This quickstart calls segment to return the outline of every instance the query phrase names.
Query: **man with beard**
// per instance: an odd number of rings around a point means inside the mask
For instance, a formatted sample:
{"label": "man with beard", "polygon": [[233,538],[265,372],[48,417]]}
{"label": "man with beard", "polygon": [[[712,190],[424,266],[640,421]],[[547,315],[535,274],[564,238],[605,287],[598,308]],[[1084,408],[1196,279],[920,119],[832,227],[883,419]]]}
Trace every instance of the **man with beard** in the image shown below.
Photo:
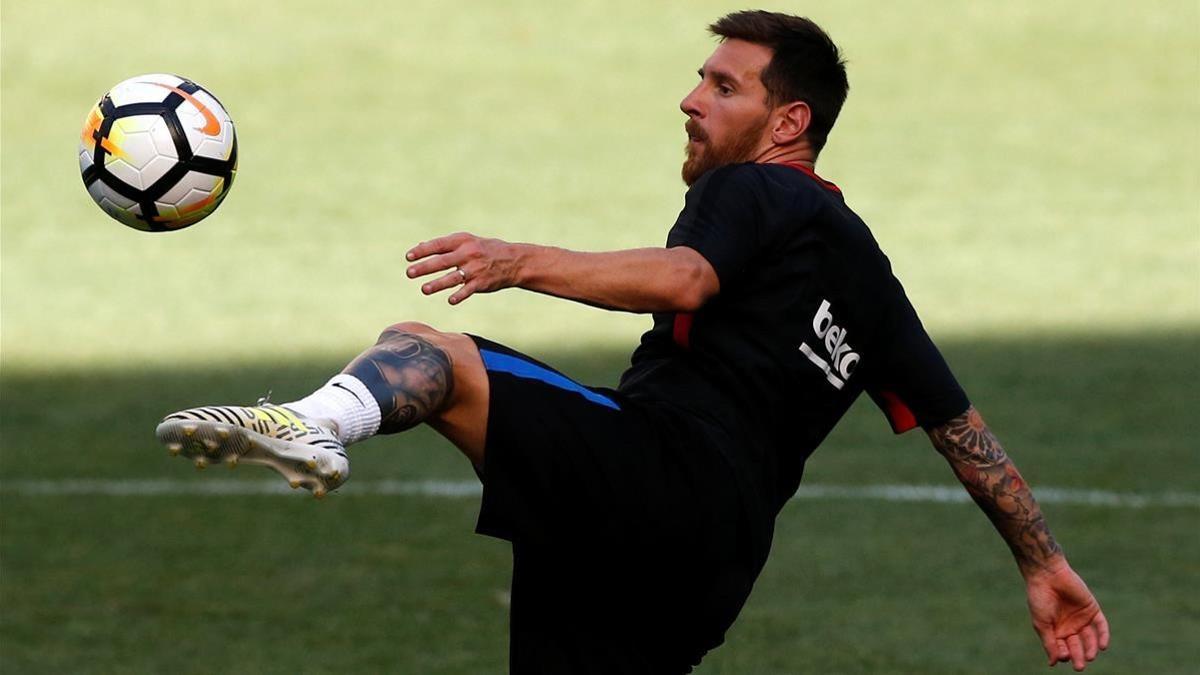
{"label": "man with beard", "polygon": [[897,433],[921,426],[1010,547],[1023,574],[1033,621],[1051,664],[1069,660],[1080,670],[1109,644],[1108,627],[1100,608],[1051,535],[1029,488],[963,392],[925,331],[867,227],[846,205],[838,188],[812,170],[848,91],[844,64],[831,38],[808,19],[753,10],[726,15],[710,27],[721,43],[699,71],[700,83],[681,102],[689,144],[682,178],[691,187],[665,247],[590,254],[458,233],[421,243],[408,252],[410,278],[442,273],[421,287],[427,295],[452,288],[451,305],[479,293],[519,287],[614,310],[653,313],[654,318],[617,389],[585,387],[527,356],[482,338],[438,331],[418,323],[397,323],[318,391],[292,404],[195,408],[170,415],[158,427],[159,440],[202,465],[212,461],[263,463],[319,496],[345,482],[350,470],[343,448],[368,436],[403,431],[424,421],[450,439],[470,459],[485,486],[477,531],[512,541],[511,667],[518,673],[685,673],[724,638],[768,555],[775,517],[797,488],[807,458],[863,390],[879,404]]}

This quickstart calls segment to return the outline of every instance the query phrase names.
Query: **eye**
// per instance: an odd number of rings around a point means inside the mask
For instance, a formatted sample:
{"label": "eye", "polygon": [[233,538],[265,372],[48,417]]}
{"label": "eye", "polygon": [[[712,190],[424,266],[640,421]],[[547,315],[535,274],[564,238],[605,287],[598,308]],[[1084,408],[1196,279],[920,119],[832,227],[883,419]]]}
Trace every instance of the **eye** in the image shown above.
{"label": "eye", "polygon": [[733,92],[732,88],[727,85],[721,84],[723,85],[718,85],[717,89],[720,95],[725,96],[730,96]]}

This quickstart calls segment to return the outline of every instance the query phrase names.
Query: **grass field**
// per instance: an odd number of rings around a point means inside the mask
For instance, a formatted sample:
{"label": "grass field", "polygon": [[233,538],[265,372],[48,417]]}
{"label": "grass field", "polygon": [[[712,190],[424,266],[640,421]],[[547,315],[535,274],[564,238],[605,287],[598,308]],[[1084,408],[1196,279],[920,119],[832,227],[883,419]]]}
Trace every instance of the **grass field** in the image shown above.
{"label": "grass field", "polygon": [[[294,495],[44,495],[18,489],[29,481],[265,480],[262,470],[195,472],[154,445],[151,429],[162,414],[185,405],[249,401],[271,389],[280,401],[303,394],[394,320],[412,319],[490,336],[538,356],[589,383],[613,383],[646,319],[583,308],[517,291],[475,298],[452,310],[404,280],[399,258],[412,242],[456,229],[593,250],[660,243],[681,204],[682,115],[675,108],[712,46],[702,25],[738,4],[715,2],[442,3],[148,2],[122,9],[79,2],[6,1],[0,33],[0,663],[2,672],[333,672],[492,673],[505,668],[508,548],[472,533],[476,498],[339,493],[320,503]],[[1097,673],[1191,673],[1200,658],[1200,560],[1196,410],[1200,355],[1200,14],[1195,2],[913,2],[767,6],[808,14],[826,26],[850,58],[851,97],[817,170],[840,185],[873,229],[960,379],[1034,485],[1139,495],[1191,494],[1177,506],[1045,505],[1052,528],[1105,607],[1114,631],[1113,649],[1093,666]],[[781,518],[774,553],[741,619],[699,673],[1022,673],[1044,668],[1010,556],[973,505],[807,498],[790,504]],[[73,154],[79,126],[93,100],[121,78],[149,71],[180,72],[217,92],[237,123],[242,159],[235,189],[212,219],[173,235],[142,235],[106,219],[81,189]],[[806,481],[817,485],[954,484],[942,462],[916,434],[893,439],[879,413],[860,402],[810,463]],[[425,431],[356,445],[352,481],[471,479],[471,471],[444,442]]]}

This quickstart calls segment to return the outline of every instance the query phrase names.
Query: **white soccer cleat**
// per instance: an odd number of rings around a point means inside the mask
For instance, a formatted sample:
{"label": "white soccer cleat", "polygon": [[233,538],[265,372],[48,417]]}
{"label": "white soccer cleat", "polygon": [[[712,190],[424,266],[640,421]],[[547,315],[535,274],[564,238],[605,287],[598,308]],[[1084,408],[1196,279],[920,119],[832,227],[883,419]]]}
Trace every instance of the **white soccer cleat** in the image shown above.
{"label": "white soccer cleat", "polygon": [[319,499],[347,481],[350,472],[348,458],[332,424],[306,419],[283,407],[261,401],[255,407],[217,406],[192,408],[168,415],[157,427],[156,435],[172,456],[181,455],[191,460],[199,470],[211,464],[224,463],[232,468],[240,463],[264,465],[284,476],[292,488],[306,487]]}

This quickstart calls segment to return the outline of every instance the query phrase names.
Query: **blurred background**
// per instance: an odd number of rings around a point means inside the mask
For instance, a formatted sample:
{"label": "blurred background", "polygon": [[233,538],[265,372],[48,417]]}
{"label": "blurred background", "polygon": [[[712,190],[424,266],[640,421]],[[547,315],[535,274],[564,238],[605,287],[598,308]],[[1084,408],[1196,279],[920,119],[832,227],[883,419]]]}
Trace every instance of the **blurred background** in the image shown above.
{"label": "blurred background", "polygon": [[[610,313],[518,291],[476,297],[453,309],[404,277],[403,251],[418,241],[456,230],[590,250],[660,245],[682,204],[683,116],[676,107],[714,45],[704,26],[742,4],[704,1],[456,2],[144,2],[128,6],[49,0],[6,0],[0,30],[0,220],[0,664],[6,672],[502,672],[507,660],[508,546],[471,534],[477,507],[470,469],[447,444],[425,430],[356,445],[349,487],[322,502],[261,487],[275,475],[251,468],[198,474],[155,444],[152,429],[162,414],[190,405],[287,401],[306,394],[397,319],[485,335],[544,360],[588,384],[614,385],[648,317]],[[958,377],[1037,491],[1056,536],[1106,608],[1115,636],[1095,673],[1189,672],[1200,656],[1198,401],[1200,366],[1200,9],[1195,2],[1103,2],[930,2],[763,3],[762,7],[810,16],[828,30],[848,58],[851,95],[817,167],[870,225]],[[920,432],[893,439],[882,416],[864,398],[809,463],[806,491],[782,513],[773,556],[739,622],[698,673],[1013,673],[1045,668],[1028,621],[1020,579],[1003,544],[971,503],[878,498],[878,486],[951,486],[955,481]],[[95,207],[80,182],[74,148],[87,110],[115,82],[144,72],[176,72],[215,92],[237,124],[241,162],[233,190],[215,215],[183,232],[149,235],[120,226]]]}

